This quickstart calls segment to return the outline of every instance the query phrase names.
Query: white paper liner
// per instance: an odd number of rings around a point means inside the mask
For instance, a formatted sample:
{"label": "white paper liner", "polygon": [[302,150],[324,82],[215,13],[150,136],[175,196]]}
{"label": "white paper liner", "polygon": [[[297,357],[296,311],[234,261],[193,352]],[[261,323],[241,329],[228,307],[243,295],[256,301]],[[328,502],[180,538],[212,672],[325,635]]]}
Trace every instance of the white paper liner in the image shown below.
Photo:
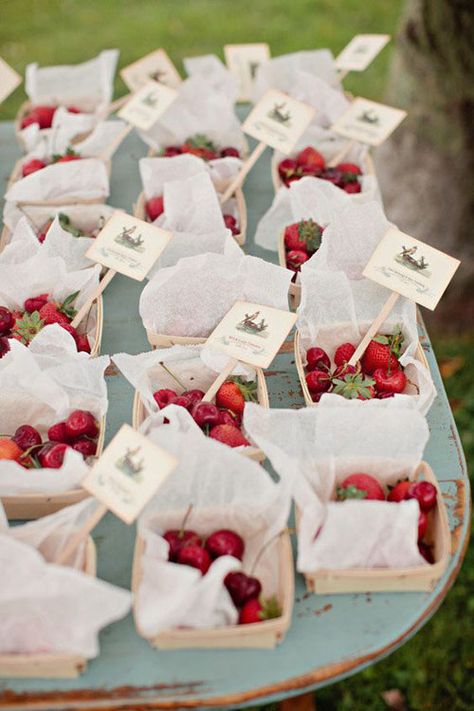
{"label": "white paper liner", "polygon": [[302,72],[318,78],[330,86],[340,87],[337,73],[335,67],[333,53],[327,49],[318,50],[302,51],[279,56],[261,64],[257,70],[253,93],[253,99],[255,103],[270,89],[276,89],[291,94],[298,76]]}
{"label": "white paper liner", "polygon": [[221,158],[210,161],[206,161],[196,156],[189,154],[182,154],[171,158],[161,157],[149,157],[140,159],[139,164],[140,175],[146,200],[163,193],[165,184],[170,181],[181,180],[203,173],[209,174],[213,184],[218,192],[223,192],[225,188],[241,169],[242,159],[231,157]]}
{"label": "white paper liner", "polygon": [[[136,616],[141,630],[147,637],[175,627],[212,628],[236,623],[238,614],[222,581],[228,572],[242,568],[249,574],[255,560],[265,543],[270,543],[259,559],[253,574],[260,579],[265,597],[275,594],[278,588],[277,534],[284,529],[288,517],[290,500],[285,486],[275,484],[265,470],[252,461],[244,459],[223,445],[190,432],[185,435],[160,427],[151,432],[150,439],[180,458],[178,466],[139,518],[138,529],[146,544],[145,552],[141,560],[143,576],[136,598]],[[168,562],[168,545],[161,535],[166,529],[179,528],[191,502],[194,506],[186,526],[205,536],[221,528],[231,529],[243,537],[245,544],[243,562],[228,556],[216,559],[205,576],[190,567]]]}
{"label": "white paper liner", "polygon": [[294,498],[301,515],[299,524],[297,569],[301,572],[312,572],[318,569],[377,568],[404,568],[426,564],[417,547],[417,535],[419,508],[417,501],[398,503],[357,500],[342,502],[331,502],[335,487],[349,474],[362,472],[376,476],[385,485],[394,484],[401,478],[413,478],[429,436],[426,420],[410,403],[393,401],[349,402],[340,398],[339,402],[323,400],[319,407],[299,410],[267,410],[251,403],[245,406],[244,423],[254,439],[267,455],[278,474],[291,485]]}
{"label": "white paper liner", "polygon": [[235,103],[238,95],[238,81],[219,58],[215,55],[210,54],[182,59],[183,63],[188,76],[201,79],[210,84],[212,88],[215,92],[224,94],[230,102]]}
{"label": "white paper liner", "polygon": [[145,327],[157,333],[194,337],[207,337],[236,301],[240,300],[263,304],[281,309],[288,309],[288,289],[293,273],[256,257],[248,256],[206,254],[195,257],[181,259],[176,266],[159,270],[144,288],[140,298],[139,311]]}

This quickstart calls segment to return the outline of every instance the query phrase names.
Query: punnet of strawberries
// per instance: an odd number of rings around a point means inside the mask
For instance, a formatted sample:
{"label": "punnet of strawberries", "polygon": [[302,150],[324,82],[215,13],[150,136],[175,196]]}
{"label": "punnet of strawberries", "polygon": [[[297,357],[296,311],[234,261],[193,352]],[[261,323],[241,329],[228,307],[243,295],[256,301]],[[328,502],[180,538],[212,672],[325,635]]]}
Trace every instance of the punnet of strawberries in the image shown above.
{"label": "punnet of strawberries", "polygon": [[[70,234],[74,237],[88,237],[95,238],[101,229],[99,224],[96,229],[88,232],[81,230],[79,227],[75,226],[68,215],[64,213],[58,213],[58,217],[59,223],[62,229]],[[50,217],[37,231],[38,242],[43,243],[51,226],[53,223],[54,219]]]}
{"label": "punnet of strawberries", "polygon": [[187,138],[182,144],[170,145],[166,147],[162,150],[161,155],[165,157],[172,157],[183,154],[189,154],[194,155],[206,161],[214,160],[220,158],[231,157],[240,158],[240,152],[237,148],[230,146],[218,147],[209,137],[204,134],[197,134]]}
{"label": "punnet of strawberries", "polygon": [[288,225],[284,231],[284,240],[286,263],[286,267],[296,273],[300,271],[302,265],[319,249],[324,228],[310,218]]}
{"label": "punnet of strawberries", "polygon": [[350,194],[360,193],[362,188],[360,177],[363,173],[359,165],[349,162],[342,162],[333,167],[327,167],[325,157],[310,145],[302,150],[293,158],[286,158],[280,161],[278,165],[278,171],[280,178],[287,188],[294,181],[306,176],[311,176],[326,180]]}
{"label": "punnet of strawberries", "polygon": [[21,169],[22,177],[26,177],[31,174],[40,170],[41,170],[49,165],[63,163],[81,159],[82,156],[71,148],[68,148],[64,154],[55,154],[48,159],[31,158],[23,163]]}
{"label": "punnet of strawberries", "polygon": [[[191,566],[200,571],[202,575],[206,575],[214,560],[222,556],[231,556],[241,561],[245,550],[245,543],[242,537],[234,531],[229,529],[221,529],[214,531],[205,537],[190,529],[186,528],[186,515],[180,529],[170,529],[164,532],[163,537],[167,542],[169,546],[168,560],[174,563]],[[248,624],[260,622],[281,616],[281,609],[275,596],[266,599],[262,598],[262,585],[259,579],[240,571],[227,573],[223,583],[239,613],[238,624]]]}
{"label": "punnet of strawberries", "polygon": [[[31,125],[37,124],[41,130],[51,128],[54,116],[55,113],[58,107],[53,105],[37,105],[29,108],[23,115],[20,122],[21,129],[24,129]],[[66,108],[68,112],[77,114],[80,113],[84,113],[83,111],[74,106],[68,106]]]}
{"label": "punnet of strawberries", "polygon": [[78,409],[71,412],[64,421],[53,423],[47,431],[47,437],[43,438],[38,430],[30,424],[21,424],[11,436],[0,435],[0,460],[6,460],[15,461],[22,466],[29,469],[50,468],[57,469],[61,467],[67,450],[72,449],[82,454],[84,459],[95,456],[97,449],[97,440],[99,433],[99,424],[91,411]]}
{"label": "punnet of strawberries", "polygon": [[327,353],[321,347],[310,347],[306,353],[307,362],[305,378],[312,400],[317,403],[325,392],[329,392],[340,395],[348,399],[370,400],[374,398],[385,399],[404,392],[409,382],[399,361],[404,339],[400,327],[397,327],[391,335],[377,334],[370,342],[360,361],[353,365],[348,364],[356,349],[355,344],[343,343],[336,348],[332,363]]}
{"label": "punnet of strawberries", "polygon": [[232,377],[225,381],[216,392],[215,403],[201,401],[205,394],[201,389],[187,390],[179,394],[173,389],[160,389],[152,394],[158,407],[162,409],[171,404],[183,407],[189,412],[196,423],[207,436],[231,447],[250,446],[250,442],[245,437],[241,428],[245,402],[258,402],[257,385],[256,381],[247,381],[240,377]]}
{"label": "punnet of strawberries", "polygon": [[[147,200],[145,206],[147,221],[154,222],[164,211],[164,200],[162,195],[156,195]],[[232,233],[233,237],[241,232],[240,231],[237,219],[231,213],[224,213],[223,217],[225,225]]]}
{"label": "punnet of strawberries", "polygon": [[90,353],[91,349],[87,335],[78,332],[71,324],[76,312],[74,304],[79,292],[73,292],[61,302],[52,299],[49,294],[42,294],[26,299],[22,310],[14,311],[0,305],[0,358],[10,350],[9,339],[15,339],[28,346],[35,336],[47,325],[57,324],[70,333],[74,339],[78,351]]}
{"label": "punnet of strawberries", "polygon": [[404,479],[397,481],[395,485],[385,488],[375,476],[358,472],[347,476],[336,489],[336,501],[343,501],[351,499],[387,501],[393,503],[399,503],[407,500],[414,499],[418,502],[420,511],[418,521],[418,546],[420,553],[428,563],[432,564],[434,560],[432,548],[424,539],[429,526],[430,513],[434,510],[437,504],[437,490],[433,484],[425,480],[415,481]]}

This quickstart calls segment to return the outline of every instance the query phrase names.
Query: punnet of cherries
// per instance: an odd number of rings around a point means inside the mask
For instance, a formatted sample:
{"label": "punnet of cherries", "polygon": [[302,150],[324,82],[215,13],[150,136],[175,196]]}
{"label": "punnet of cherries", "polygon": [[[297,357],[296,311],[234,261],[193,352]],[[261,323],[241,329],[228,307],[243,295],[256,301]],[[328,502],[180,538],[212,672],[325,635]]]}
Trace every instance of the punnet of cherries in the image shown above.
{"label": "punnet of cherries", "polygon": [[302,150],[293,158],[286,158],[279,162],[278,167],[278,171],[280,178],[287,188],[292,182],[300,179],[306,176],[313,176],[330,182],[337,187],[343,189],[346,193],[353,194],[360,193],[362,188],[360,177],[363,174],[361,168],[356,164],[348,162],[342,162],[333,167],[326,166],[325,157],[310,145]]}
{"label": "punnet of cherries", "polygon": [[293,280],[296,278],[296,273],[300,271],[301,265],[307,261],[319,248],[321,244],[322,235],[325,228],[321,226],[310,218],[288,225],[284,231],[284,243],[285,249],[286,267],[295,272]]}
{"label": "punnet of cherries", "polygon": [[231,447],[250,446],[249,442],[241,431],[242,417],[246,402],[258,402],[257,383],[253,381],[247,381],[239,377],[232,377],[225,381],[216,392],[215,403],[201,401],[206,393],[200,389],[184,390],[180,395],[173,389],[160,389],[152,394],[160,410],[171,404],[183,407],[189,412],[196,423],[206,435],[218,441]]}
{"label": "punnet of cherries", "polygon": [[[29,108],[22,117],[20,124],[21,129],[24,129],[31,125],[38,124],[40,129],[46,129],[51,128],[53,121],[54,115],[58,107],[53,105],[37,105]],[[82,113],[86,113],[74,106],[70,106],[65,108],[69,113],[73,113],[77,114]]]}
{"label": "punnet of cherries", "polygon": [[[239,560],[243,558],[245,547],[244,541],[240,535],[230,529],[218,529],[205,538],[201,536],[192,530],[185,528],[185,518],[182,528],[168,530],[162,535],[169,545],[169,553],[168,560],[174,563],[191,566],[199,570],[205,576],[213,561],[222,556],[231,556]],[[224,584],[234,604],[239,612],[239,624],[246,624],[259,622],[281,616],[281,611],[275,596],[264,600],[261,595],[262,586],[258,578],[250,576],[242,571],[228,573],[224,580]]]}
{"label": "punnet of cherries", "polygon": [[99,433],[99,424],[92,413],[87,410],[74,410],[65,420],[51,425],[48,430],[46,439],[43,439],[38,429],[29,424],[24,424],[18,427],[12,436],[0,435],[0,460],[8,460],[15,461],[27,469],[52,468],[56,469],[62,466],[66,451],[71,448],[80,453],[85,458],[95,456],[97,448],[97,440]]}
{"label": "punnet of cherries", "polygon": [[360,361],[353,365],[348,364],[357,347],[350,343],[342,343],[335,351],[332,365],[328,355],[321,347],[310,347],[305,354],[307,362],[305,380],[313,402],[318,402],[324,393],[329,392],[340,395],[348,399],[369,400],[375,398],[381,399],[392,397],[405,391],[408,381],[399,360],[404,338],[398,326],[392,335],[378,334],[371,340]]}
{"label": "punnet of cherries", "polygon": [[[147,200],[145,206],[147,221],[154,222],[164,211],[164,199],[162,195],[156,195]],[[231,213],[224,213],[223,217],[225,225],[231,232],[233,236],[238,235],[240,231],[237,219]]]}
{"label": "punnet of cherries", "polygon": [[63,163],[81,159],[81,155],[69,147],[64,154],[55,154],[48,159],[32,158],[22,164],[22,177],[26,177],[31,174],[40,170],[41,170],[49,165]]}
{"label": "punnet of cherries", "polygon": [[57,324],[70,333],[74,339],[78,351],[90,353],[91,349],[87,335],[78,333],[76,329],[70,325],[76,313],[74,304],[79,292],[74,292],[60,302],[54,300],[46,293],[25,300],[22,310],[11,310],[0,305],[0,359],[10,350],[9,339],[15,339],[28,346],[33,339],[46,325]]}
{"label": "punnet of cherries", "polygon": [[240,158],[240,152],[236,147],[228,146],[222,148],[218,148],[213,140],[204,134],[197,134],[186,139],[183,144],[175,145],[170,145],[164,148],[160,154],[164,157],[172,157],[183,154],[189,154],[194,155],[207,161],[228,157]]}
{"label": "punnet of cherries", "polygon": [[428,530],[430,512],[435,509],[437,502],[437,490],[433,484],[425,480],[413,481],[406,479],[400,480],[393,486],[389,487],[387,492],[378,479],[371,475],[364,473],[354,473],[345,478],[336,490],[336,500],[341,501],[352,499],[388,501],[394,503],[399,503],[406,500],[414,499],[418,501],[420,511],[418,521],[418,546],[420,553],[429,564],[434,563],[432,547],[423,540]]}

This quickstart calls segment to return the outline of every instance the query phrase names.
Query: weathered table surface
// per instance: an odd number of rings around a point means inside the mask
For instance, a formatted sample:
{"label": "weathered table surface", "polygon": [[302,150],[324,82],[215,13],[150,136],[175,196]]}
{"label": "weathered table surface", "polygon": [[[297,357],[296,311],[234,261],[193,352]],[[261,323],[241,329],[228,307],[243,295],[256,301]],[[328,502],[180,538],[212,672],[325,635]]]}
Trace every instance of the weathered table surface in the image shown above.
{"label": "weathered table surface", "polygon": [[[448,505],[452,539],[452,553],[446,574],[432,593],[352,594],[333,596],[306,595],[302,576],[296,575],[296,598],[292,624],[284,642],[273,651],[155,651],[136,634],[131,616],[107,628],[100,637],[101,656],[91,661],[84,675],[74,680],[4,680],[0,682],[0,709],[136,709],[207,707],[238,707],[279,700],[337,681],[377,661],[404,643],[421,628],[440,605],[459,571],[468,537],[469,491],[463,452],[427,335],[422,330],[420,336],[439,393],[429,415],[431,435],[425,455],[440,481]],[[138,312],[138,300],[143,285],[118,275],[105,292],[105,316],[102,353],[111,354],[121,351],[139,353],[149,348]],[[134,531],[109,514],[94,532],[98,553],[98,576],[128,589],[130,583]],[[140,189],[137,160],[147,151],[137,136],[130,136],[114,158],[110,203],[130,211]],[[247,179],[245,187],[249,216],[247,251],[276,262],[276,253],[268,253],[254,246],[252,240],[257,221],[270,205],[273,195],[270,177],[270,155],[268,149]],[[303,404],[292,352],[278,356],[267,376],[272,407],[299,407]],[[123,422],[131,422],[133,392],[131,386],[117,373],[111,372],[108,381],[110,403],[107,424],[107,437],[114,434]],[[0,125],[0,168],[3,187],[15,160],[19,157],[11,123]]]}

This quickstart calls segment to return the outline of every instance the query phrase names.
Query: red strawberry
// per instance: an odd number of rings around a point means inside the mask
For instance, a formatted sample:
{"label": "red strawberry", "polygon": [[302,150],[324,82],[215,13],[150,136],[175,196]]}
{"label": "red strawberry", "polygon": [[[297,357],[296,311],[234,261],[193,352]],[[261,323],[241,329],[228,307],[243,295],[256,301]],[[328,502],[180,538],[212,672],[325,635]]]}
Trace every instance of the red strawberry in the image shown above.
{"label": "red strawberry", "polygon": [[307,386],[311,394],[316,393],[321,393],[329,390],[331,386],[331,380],[327,370],[315,369],[307,373],[305,378]]}
{"label": "red strawberry", "polygon": [[12,312],[8,308],[4,307],[0,307],[0,335],[8,334],[14,325],[14,318]]}
{"label": "red strawberry", "polygon": [[57,469],[62,466],[65,454],[70,445],[63,443],[51,443],[51,442],[44,445],[38,452],[38,460],[41,466],[40,467]]}
{"label": "red strawberry", "polygon": [[368,374],[373,374],[378,368],[382,368],[386,370],[399,370],[398,358],[403,342],[403,335],[398,327],[392,335],[383,335],[379,334],[371,340],[361,360],[363,370]]}
{"label": "red strawberry", "polygon": [[353,194],[360,193],[362,189],[361,185],[359,182],[355,181],[356,182],[352,182],[346,183],[343,187],[344,191],[349,194]]}
{"label": "red strawberry", "polygon": [[82,352],[91,353],[91,347],[88,338],[86,334],[76,334],[75,339],[76,345],[78,352]]}
{"label": "red strawberry", "polygon": [[39,105],[32,108],[23,119],[21,123],[21,129],[25,128],[31,124],[38,123],[40,129],[51,128],[56,106]]}
{"label": "red strawberry", "polygon": [[149,219],[153,222],[164,212],[164,200],[163,196],[156,196],[149,199],[146,203],[146,212]]}
{"label": "red strawberry", "polygon": [[231,424],[218,424],[210,430],[209,436],[218,441],[231,447],[250,446],[250,444],[238,428]]}
{"label": "red strawberry", "polygon": [[42,439],[40,434],[37,429],[30,425],[27,424],[17,427],[12,439],[24,452],[29,449],[42,443]]}
{"label": "red strawberry", "polygon": [[240,377],[233,377],[222,384],[216,394],[215,402],[218,407],[230,410],[239,415],[243,415],[244,407],[246,402],[258,402],[257,389],[257,385],[256,381],[247,381]]}
{"label": "red strawberry", "polygon": [[321,153],[320,153],[312,147],[310,146],[304,149],[297,154],[296,161],[298,166],[302,166],[309,167],[314,170],[321,170],[325,168],[325,160]]}
{"label": "red strawberry", "polygon": [[182,547],[189,545],[202,546],[202,542],[201,539],[196,532],[189,530],[181,529],[179,530],[169,530],[164,533],[163,538],[169,543],[169,550],[168,559],[171,561],[176,562],[178,554]]}
{"label": "red strawberry", "polygon": [[240,231],[237,225],[237,222],[234,216],[230,214],[223,214],[223,217],[226,228],[230,230],[233,236],[237,235]]}
{"label": "red strawberry", "polygon": [[245,603],[240,612],[239,619],[239,624],[250,624],[264,621],[268,619],[276,618],[281,616],[281,610],[275,597],[272,597],[262,603],[259,598],[252,598]]}
{"label": "red strawberry", "polygon": [[96,456],[95,455],[97,451],[97,446],[96,442],[90,439],[86,438],[80,438],[75,441],[71,445],[73,449],[81,453],[84,458],[92,456]]}
{"label": "red strawberry", "polygon": [[26,177],[31,174],[46,167],[47,164],[43,161],[38,159],[32,159],[22,165],[22,177]]}
{"label": "red strawberry", "polygon": [[362,171],[358,165],[353,163],[345,162],[347,163],[340,163],[335,167],[345,174],[350,174],[354,176],[361,175]]}
{"label": "red strawberry", "polygon": [[336,349],[333,360],[336,366],[341,366],[348,362],[354,353],[356,349],[354,345],[348,342],[342,344]]}
{"label": "red strawberry", "polygon": [[221,529],[214,532],[207,538],[205,545],[206,549],[212,558],[215,559],[222,556],[228,555],[242,560],[243,555],[245,548],[244,542],[240,535],[229,529]]}
{"label": "red strawberry", "polygon": [[163,154],[164,157],[173,157],[182,153],[181,147],[179,146],[169,146],[164,149]]}
{"label": "red strawberry", "polygon": [[374,398],[375,396],[374,380],[356,371],[354,374],[350,373],[346,374],[341,377],[333,377],[333,392],[349,399],[357,399],[366,400]]}
{"label": "red strawberry", "polygon": [[18,445],[18,444],[11,439],[7,438],[0,438],[0,460],[9,460],[18,461],[22,455],[23,451]]}
{"label": "red strawberry", "polygon": [[177,563],[184,564],[196,568],[204,575],[208,570],[211,564],[211,559],[207,550],[199,545],[192,544],[188,544],[182,547],[181,547],[177,555]]}
{"label": "red strawberry", "polygon": [[310,256],[317,251],[321,244],[321,238],[323,231],[321,227],[311,219],[306,220],[302,220],[297,223],[293,223],[285,228],[284,239],[285,246],[288,251],[296,250],[306,251]]}
{"label": "red strawberry", "polygon": [[48,430],[48,439],[53,442],[57,442],[66,443],[70,442],[70,437],[67,432],[65,422],[60,422],[52,425]]}
{"label": "red strawberry", "polygon": [[65,154],[60,156],[53,161],[56,163],[61,163],[73,161],[81,159],[81,156],[72,150],[68,149],[68,150]]}
{"label": "red strawberry", "polygon": [[71,439],[75,439],[84,436],[94,438],[99,434],[99,426],[94,416],[90,411],[77,409],[72,412],[67,418],[65,422],[65,429],[67,436]]}
{"label": "red strawberry", "polygon": [[363,473],[356,473],[346,477],[337,489],[337,500],[353,499],[380,500],[385,500],[385,493],[379,481],[373,476]]}
{"label": "red strawberry", "polygon": [[193,407],[191,411],[192,416],[198,426],[202,428],[208,426],[212,427],[219,424],[220,418],[220,411],[214,404],[206,402],[197,402]]}
{"label": "red strawberry", "polygon": [[181,146],[181,151],[184,153],[189,153],[197,156],[205,160],[212,160],[219,157],[216,147],[212,141],[204,134],[197,134],[185,140],[187,141]]}
{"label": "red strawberry", "polygon": [[281,178],[284,181],[288,180],[290,177],[294,176],[298,167],[297,161],[292,159],[288,158],[281,161],[278,166],[278,171]]}
{"label": "red strawberry", "polygon": [[437,491],[434,485],[427,481],[411,482],[406,498],[415,499],[418,501],[421,511],[428,512],[436,505],[437,497]]}
{"label": "red strawberry", "polygon": [[44,326],[44,323],[36,311],[31,314],[24,313],[24,314],[15,314],[15,323],[12,329],[12,337],[26,345],[28,345]]}
{"label": "red strawberry", "polygon": [[220,153],[221,157],[233,157],[240,158],[240,154],[239,150],[234,147],[229,146],[224,148],[220,150]]}
{"label": "red strawberry", "polygon": [[78,108],[74,106],[70,106],[66,108],[69,113],[78,114],[82,113],[81,109]]}
{"label": "red strawberry", "polygon": [[41,307],[39,311],[40,318],[42,319],[45,325],[50,325],[56,323],[60,325],[65,324],[69,324],[70,320],[65,314],[60,311],[59,306],[56,302],[48,302]]}
{"label": "red strawberry", "polygon": [[27,299],[24,303],[24,308],[26,312],[31,313],[35,311],[39,311],[48,301],[49,295],[47,294],[41,294],[39,296]]}
{"label": "red strawberry", "polygon": [[374,371],[373,376],[377,392],[398,394],[404,392],[407,382],[407,378],[402,370],[395,370],[390,372],[382,368],[379,368]]}
{"label": "red strawberry", "polygon": [[325,351],[321,348],[317,347],[312,347],[307,350],[306,354],[307,366],[306,365],[307,370],[329,370],[331,364],[329,357]]}
{"label": "red strawberry", "polygon": [[240,571],[235,571],[227,574],[224,580],[224,584],[228,591],[236,607],[241,607],[249,600],[253,598],[258,598],[262,589],[260,581],[256,577],[251,577]]}
{"label": "red strawberry", "polygon": [[309,259],[309,256],[306,251],[298,250],[292,250],[286,253],[286,264],[287,268],[296,272],[300,271],[301,265]]}
{"label": "red strawberry", "polygon": [[153,393],[153,396],[157,404],[159,409],[162,409],[173,402],[177,398],[177,394],[174,390],[168,389],[161,389]]}
{"label": "red strawberry", "polygon": [[420,511],[419,517],[418,520],[418,541],[421,541],[422,539],[426,533],[428,525],[428,519],[427,515],[424,511]]}
{"label": "red strawberry", "polygon": [[404,480],[397,483],[390,491],[387,497],[387,500],[393,502],[399,502],[407,499],[407,494],[412,482],[408,480]]}

